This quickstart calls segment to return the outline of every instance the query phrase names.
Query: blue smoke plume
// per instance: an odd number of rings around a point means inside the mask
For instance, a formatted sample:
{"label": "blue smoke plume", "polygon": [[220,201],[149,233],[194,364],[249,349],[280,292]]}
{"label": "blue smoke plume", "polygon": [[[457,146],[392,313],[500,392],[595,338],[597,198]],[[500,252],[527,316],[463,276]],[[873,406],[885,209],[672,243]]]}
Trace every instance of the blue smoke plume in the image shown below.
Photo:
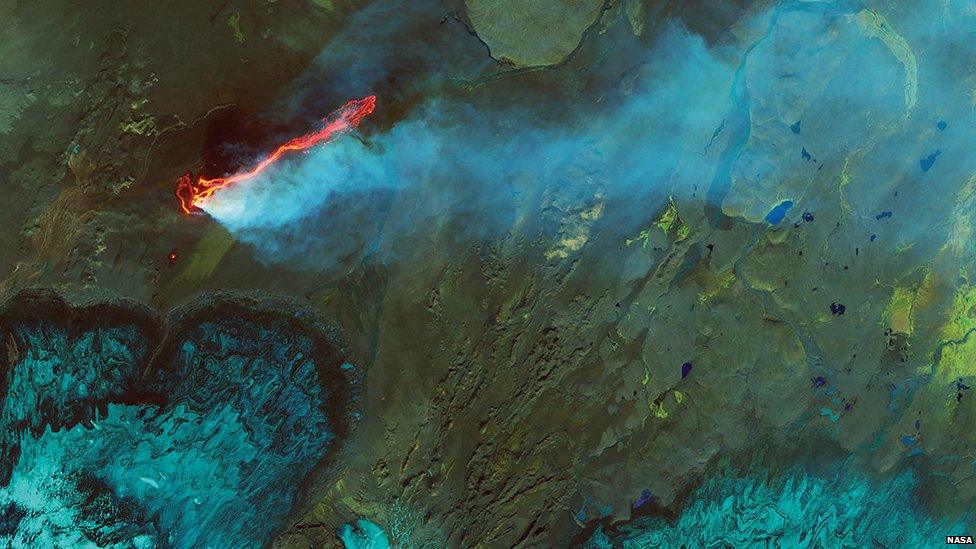
{"label": "blue smoke plume", "polygon": [[[219,193],[206,211],[240,240],[253,246],[260,261],[317,269],[352,254],[386,262],[441,226],[450,224],[459,239],[481,239],[524,228],[520,223],[542,215],[543,233],[554,238],[564,220],[545,215],[553,207],[571,216],[590,209],[589,219],[611,216],[602,229],[630,235],[672,198],[685,220],[718,227],[724,215],[761,223],[773,207],[788,201],[796,206],[785,216],[787,222],[807,211],[826,209],[828,222],[846,217],[865,223],[898,205],[891,191],[911,177],[935,192],[951,192],[973,169],[963,152],[970,140],[962,125],[971,119],[972,78],[959,79],[971,50],[966,32],[973,15],[919,1],[912,17],[893,22],[856,2],[787,2],[744,18],[719,39],[703,37],[674,20],[658,27],[653,41],[624,36],[625,19],[609,24],[611,37],[583,45],[600,51],[597,59],[539,72],[493,74],[484,47],[433,4],[421,2],[406,10],[382,1],[353,16],[344,32],[332,40],[309,73],[290,87],[281,110],[316,118],[350,98],[379,92],[379,108],[356,135],[347,135],[304,156],[286,161],[262,178]],[[900,227],[886,242],[894,249],[927,234],[942,219],[936,214]],[[923,66],[913,43],[945,48]],[[423,36],[405,49],[396,36]]]}
{"label": "blue smoke plume", "polygon": [[[691,197],[706,172],[702,149],[724,116],[733,70],[713,55],[702,39],[673,24],[663,33],[624,93],[591,98],[588,104],[573,104],[564,109],[548,100],[519,101],[517,96],[487,112],[454,96],[427,98],[386,131],[370,131],[370,118],[364,124],[365,139],[349,135],[282,164],[256,180],[220,191],[204,209],[239,239],[254,246],[259,258],[268,262],[291,262],[313,268],[332,259],[334,235],[356,219],[365,202],[384,192],[399,197],[401,205],[371,249],[375,257],[387,260],[404,234],[422,233],[449,219],[465,219],[464,238],[485,238],[507,231],[539,210],[538,199],[546,182],[555,182],[554,196],[600,202],[609,199],[639,200],[667,188]],[[377,112],[394,107],[381,101]]]}

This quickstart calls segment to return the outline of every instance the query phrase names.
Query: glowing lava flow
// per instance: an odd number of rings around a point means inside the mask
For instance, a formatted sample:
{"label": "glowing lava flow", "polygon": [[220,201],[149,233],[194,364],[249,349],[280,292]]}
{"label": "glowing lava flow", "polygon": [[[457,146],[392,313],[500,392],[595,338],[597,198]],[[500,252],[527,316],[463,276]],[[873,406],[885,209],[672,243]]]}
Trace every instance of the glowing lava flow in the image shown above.
{"label": "glowing lava flow", "polygon": [[319,143],[328,141],[335,135],[358,126],[362,119],[374,111],[377,97],[371,95],[359,100],[352,100],[323,120],[324,126],[317,131],[295,138],[278,147],[263,160],[249,170],[229,176],[210,179],[198,177],[194,184],[191,173],[187,173],[178,180],[176,194],[184,213],[190,213],[197,209],[219,189],[253,178],[258,175],[288,152],[293,151],[305,151]]}

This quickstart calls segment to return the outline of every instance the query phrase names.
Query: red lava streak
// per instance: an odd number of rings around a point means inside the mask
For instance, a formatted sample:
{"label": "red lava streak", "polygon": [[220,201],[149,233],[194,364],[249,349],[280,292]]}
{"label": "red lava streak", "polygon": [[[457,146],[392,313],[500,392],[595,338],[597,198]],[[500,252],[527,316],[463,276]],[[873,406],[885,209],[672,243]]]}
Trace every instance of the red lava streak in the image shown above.
{"label": "red lava streak", "polygon": [[198,177],[195,183],[191,174],[187,173],[178,180],[176,194],[184,213],[190,213],[197,209],[219,189],[254,178],[287,153],[293,151],[305,151],[317,144],[330,140],[333,136],[358,126],[363,118],[375,111],[376,97],[371,95],[362,99],[349,101],[334,113],[323,119],[324,126],[316,131],[293,139],[279,146],[269,155],[250,169],[230,176],[210,179]]}

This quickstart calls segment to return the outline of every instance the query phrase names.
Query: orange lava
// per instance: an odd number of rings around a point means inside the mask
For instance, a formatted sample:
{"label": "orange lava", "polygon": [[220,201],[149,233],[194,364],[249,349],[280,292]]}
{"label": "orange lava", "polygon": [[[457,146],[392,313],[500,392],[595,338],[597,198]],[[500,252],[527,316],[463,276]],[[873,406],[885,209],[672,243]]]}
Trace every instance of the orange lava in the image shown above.
{"label": "orange lava", "polygon": [[358,126],[363,118],[375,111],[376,97],[371,95],[362,99],[349,101],[344,106],[322,120],[324,126],[317,131],[295,138],[278,147],[269,155],[250,169],[230,176],[210,179],[199,177],[194,183],[192,174],[188,173],[178,179],[176,193],[183,213],[190,213],[197,209],[219,189],[254,178],[287,153],[293,151],[305,151],[317,144],[330,140],[333,136]]}

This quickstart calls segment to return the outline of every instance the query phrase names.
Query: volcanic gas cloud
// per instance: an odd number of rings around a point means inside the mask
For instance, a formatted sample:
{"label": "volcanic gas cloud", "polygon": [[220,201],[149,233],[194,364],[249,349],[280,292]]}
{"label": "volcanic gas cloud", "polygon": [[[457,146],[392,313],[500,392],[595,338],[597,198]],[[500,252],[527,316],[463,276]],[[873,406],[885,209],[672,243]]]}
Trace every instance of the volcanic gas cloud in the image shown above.
{"label": "volcanic gas cloud", "polygon": [[257,176],[289,152],[296,151],[303,152],[320,143],[328,142],[334,136],[358,126],[363,118],[375,111],[376,97],[371,95],[357,100],[351,100],[339,109],[322,120],[323,126],[318,130],[295,138],[279,146],[270,154],[251,168],[232,175],[210,179],[198,176],[194,183],[192,174],[188,173],[178,179],[176,194],[184,213],[190,213],[197,210],[219,190],[225,187],[249,180]]}

